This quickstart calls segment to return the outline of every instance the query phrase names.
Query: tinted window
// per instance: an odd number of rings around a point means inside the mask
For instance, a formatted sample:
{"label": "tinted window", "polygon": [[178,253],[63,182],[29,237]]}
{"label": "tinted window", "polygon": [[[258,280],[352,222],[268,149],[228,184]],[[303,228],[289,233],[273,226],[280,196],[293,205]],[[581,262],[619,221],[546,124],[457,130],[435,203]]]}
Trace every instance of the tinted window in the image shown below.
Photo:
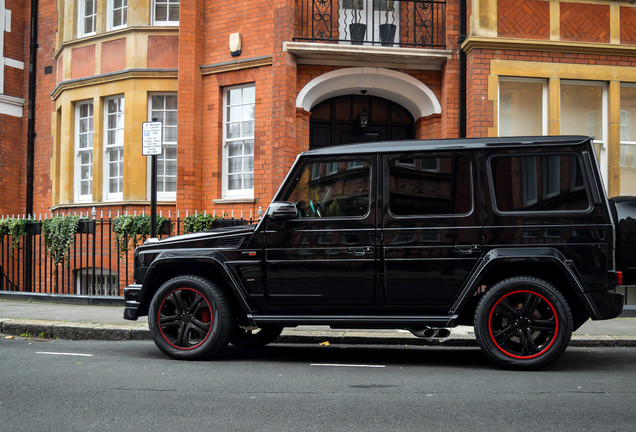
{"label": "tinted window", "polygon": [[344,162],[333,161],[329,162],[317,162],[305,165],[294,188],[286,199],[296,204],[300,217],[344,217],[365,216],[369,210],[369,198],[370,170],[369,163],[365,161],[352,160]]}
{"label": "tinted window", "polygon": [[527,211],[561,211],[584,210],[588,209],[590,204],[585,187],[579,157],[567,155],[542,155],[540,156],[524,156],[496,157],[491,159],[491,176],[494,189],[497,209],[504,212]]}
{"label": "tinted window", "polygon": [[468,158],[456,156],[418,156],[392,159],[389,164],[390,172],[390,213],[401,216],[420,215],[465,214],[470,212],[472,208],[471,166]]}

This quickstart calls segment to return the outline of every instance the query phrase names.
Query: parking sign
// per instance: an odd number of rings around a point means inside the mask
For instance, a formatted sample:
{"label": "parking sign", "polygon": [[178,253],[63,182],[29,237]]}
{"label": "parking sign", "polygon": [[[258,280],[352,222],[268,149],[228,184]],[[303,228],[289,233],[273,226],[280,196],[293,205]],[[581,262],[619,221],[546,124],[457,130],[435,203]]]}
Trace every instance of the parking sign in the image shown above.
{"label": "parking sign", "polygon": [[147,156],[162,154],[162,122],[152,121],[154,122],[142,122],[142,155]]}

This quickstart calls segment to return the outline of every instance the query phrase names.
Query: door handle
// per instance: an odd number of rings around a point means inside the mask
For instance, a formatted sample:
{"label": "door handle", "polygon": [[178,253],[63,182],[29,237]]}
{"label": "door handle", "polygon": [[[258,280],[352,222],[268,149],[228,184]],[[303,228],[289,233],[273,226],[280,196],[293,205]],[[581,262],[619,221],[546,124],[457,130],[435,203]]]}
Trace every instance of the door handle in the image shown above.
{"label": "door handle", "polygon": [[364,256],[365,254],[374,252],[374,247],[372,246],[361,246],[359,247],[349,247],[348,250],[349,253],[354,255],[355,256]]}
{"label": "door handle", "polygon": [[482,246],[477,244],[473,244],[475,245],[457,245],[453,247],[453,251],[463,255],[469,255],[475,252],[479,252],[482,250]]}

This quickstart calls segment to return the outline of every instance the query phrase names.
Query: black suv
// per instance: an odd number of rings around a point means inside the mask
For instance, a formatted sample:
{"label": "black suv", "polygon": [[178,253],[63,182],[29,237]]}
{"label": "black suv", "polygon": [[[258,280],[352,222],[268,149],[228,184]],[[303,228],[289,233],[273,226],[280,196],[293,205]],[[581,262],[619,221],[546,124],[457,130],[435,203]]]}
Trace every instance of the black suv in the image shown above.
{"label": "black suv", "polygon": [[406,328],[418,336],[448,335],[447,328],[463,324],[474,325],[476,338],[486,356],[503,366],[520,369],[539,368],[553,361],[566,349],[572,333],[588,319],[612,319],[622,312],[623,296],[614,292],[618,284],[636,284],[636,197],[607,200],[590,136],[562,136],[387,142],[338,146],[301,153],[259,224],[231,227],[148,242],[135,250],[135,282],[125,289],[126,308],[124,318],[132,320],[147,314],[154,343],[167,355],[182,359],[211,357],[230,343],[241,346],[264,345],[276,339],[285,326],[328,325],[337,328]]}

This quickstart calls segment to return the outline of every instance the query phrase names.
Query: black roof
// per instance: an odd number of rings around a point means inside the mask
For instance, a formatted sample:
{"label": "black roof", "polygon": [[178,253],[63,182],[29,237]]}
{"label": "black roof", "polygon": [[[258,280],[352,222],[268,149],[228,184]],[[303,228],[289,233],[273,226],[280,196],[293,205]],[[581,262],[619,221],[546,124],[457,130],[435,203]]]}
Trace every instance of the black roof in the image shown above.
{"label": "black roof", "polygon": [[571,136],[537,136],[515,137],[495,137],[460,139],[421,140],[383,141],[326,147],[303,152],[302,155],[314,156],[319,155],[329,156],[331,155],[400,152],[447,150],[455,150],[469,148],[536,146],[563,145],[577,145],[594,139],[594,137],[573,135]]}

